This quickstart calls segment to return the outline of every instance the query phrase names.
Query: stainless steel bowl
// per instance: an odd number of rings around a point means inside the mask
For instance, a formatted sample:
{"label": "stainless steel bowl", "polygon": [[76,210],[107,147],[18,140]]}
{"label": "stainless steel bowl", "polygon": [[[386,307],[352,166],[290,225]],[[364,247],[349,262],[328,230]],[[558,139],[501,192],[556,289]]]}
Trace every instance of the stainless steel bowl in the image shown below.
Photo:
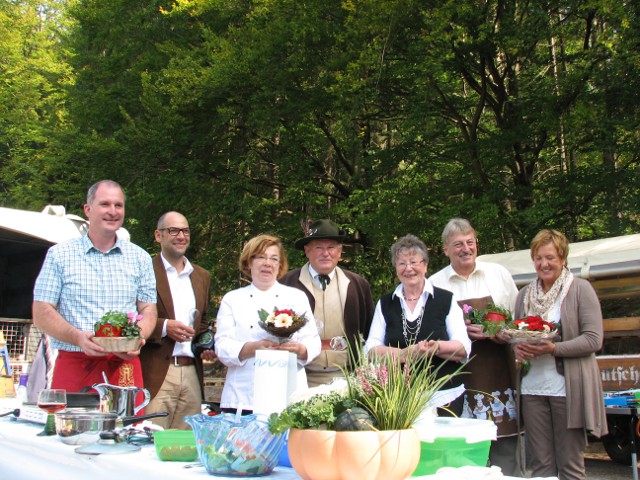
{"label": "stainless steel bowl", "polygon": [[73,445],[83,445],[95,442],[99,440],[99,434],[103,431],[114,430],[116,427],[117,414],[113,413],[104,413],[97,411],[75,411],[67,410],[55,414],[55,422],[56,432],[63,443]]}
{"label": "stainless steel bowl", "polygon": [[133,424],[146,419],[167,416],[168,414],[164,412],[132,417],[125,417],[119,418],[117,414],[113,413],[103,413],[98,411],[76,410],[66,410],[55,414],[55,420],[56,432],[63,443],[73,445],[84,445],[97,442],[100,437],[100,433],[104,431],[114,431],[116,428]]}

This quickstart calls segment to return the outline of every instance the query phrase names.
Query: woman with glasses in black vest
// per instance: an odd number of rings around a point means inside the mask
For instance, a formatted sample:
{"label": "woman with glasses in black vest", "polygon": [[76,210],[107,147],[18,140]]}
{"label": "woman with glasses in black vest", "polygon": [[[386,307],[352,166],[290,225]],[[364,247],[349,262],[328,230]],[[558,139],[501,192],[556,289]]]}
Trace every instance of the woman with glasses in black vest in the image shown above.
{"label": "woman with glasses in black vest", "polygon": [[[454,373],[460,366],[460,362],[467,361],[471,347],[471,343],[467,333],[462,311],[450,292],[433,286],[427,278],[428,256],[426,245],[414,235],[406,235],[395,242],[391,248],[391,259],[400,283],[392,293],[383,296],[377,303],[369,335],[365,344],[365,351],[370,355],[392,355],[401,361],[409,357],[432,356],[432,369],[443,364],[439,371],[441,375]],[[460,416],[462,409],[463,377],[455,376],[438,394],[438,403],[449,406],[439,409],[439,414]]]}

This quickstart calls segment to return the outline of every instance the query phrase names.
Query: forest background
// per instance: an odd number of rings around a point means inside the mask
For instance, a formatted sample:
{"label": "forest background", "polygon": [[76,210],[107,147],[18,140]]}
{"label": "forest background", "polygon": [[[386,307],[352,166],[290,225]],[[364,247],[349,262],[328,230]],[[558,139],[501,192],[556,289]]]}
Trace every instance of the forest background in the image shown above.
{"label": "forest background", "polygon": [[306,260],[292,243],[302,236],[301,221],[329,217],[348,230],[351,241],[345,248],[343,264],[371,281],[375,297],[391,290],[396,281],[388,250],[397,237],[413,232],[431,248],[430,273],[449,263],[441,248],[440,232],[451,217],[467,217],[478,230],[481,254],[525,248],[539,228],[559,228],[572,242],[640,232],[640,2],[620,0],[523,1],[519,0],[185,0],[163,1],[117,0],[3,0],[0,4],[0,206],[40,210],[47,204],[60,204],[80,216],[88,185],[106,177],[122,183],[127,195],[126,223],[134,241],[154,254],[153,230],[160,214],[175,209],[187,216],[193,230],[189,258],[212,272],[212,291],[217,298],[242,282],[236,262],[244,241],[256,234],[267,231],[283,238],[293,267]]}

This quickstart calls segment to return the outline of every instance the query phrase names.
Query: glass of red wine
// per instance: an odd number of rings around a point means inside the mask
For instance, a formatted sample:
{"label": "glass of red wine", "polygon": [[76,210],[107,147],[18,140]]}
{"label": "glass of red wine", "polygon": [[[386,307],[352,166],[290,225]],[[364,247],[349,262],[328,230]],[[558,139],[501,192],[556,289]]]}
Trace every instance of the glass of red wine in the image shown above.
{"label": "glass of red wine", "polygon": [[38,399],[38,407],[47,412],[47,418],[44,430],[37,435],[41,436],[56,435],[54,412],[55,413],[64,409],[67,407],[66,390],[62,389],[44,389],[40,391]]}

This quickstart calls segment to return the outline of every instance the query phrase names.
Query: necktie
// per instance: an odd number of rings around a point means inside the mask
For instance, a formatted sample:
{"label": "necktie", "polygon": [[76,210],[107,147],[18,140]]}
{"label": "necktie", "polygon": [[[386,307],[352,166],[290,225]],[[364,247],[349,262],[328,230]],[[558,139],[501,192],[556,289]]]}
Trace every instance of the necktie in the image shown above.
{"label": "necktie", "polygon": [[318,280],[320,281],[323,291],[326,290],[327,285],[329,284],[331,280],[329,276],[330,275],[323,274],[319,274],[318,276]]}

